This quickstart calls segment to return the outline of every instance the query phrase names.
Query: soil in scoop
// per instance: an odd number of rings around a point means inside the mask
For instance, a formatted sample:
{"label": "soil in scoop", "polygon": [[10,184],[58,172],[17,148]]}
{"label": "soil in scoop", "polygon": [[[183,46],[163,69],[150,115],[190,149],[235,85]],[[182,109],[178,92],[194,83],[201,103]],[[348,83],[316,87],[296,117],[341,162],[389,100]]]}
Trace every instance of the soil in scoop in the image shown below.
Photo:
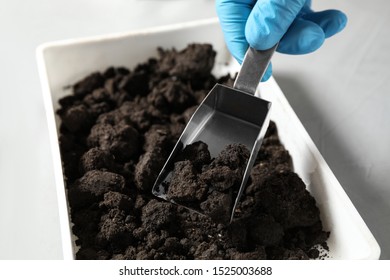
{"label": "soil in scoop", "polygon": [[214,222],[221,223],[229,223],[234,203],[238,193],[250,153],[246,146],[242,144],[234,143],[225,147],[215,159],[211,159],[207,144],[201,141],[199,141],[186,146],[176,159],[171,174],[171,180],[165,183],[167,190],[166,195],[167,199],[176,203],[182,205],[211,217]]}
{"label": "soil in scoop", "polygon": [[[230,225],[216,222],[208,217],[158,199],[151,194],[151,188],[170,152],[195,109],[216,82],[231,85],[232,79],[228,76],[217,79],[210,73],[214,63],[215,53],[209,44],[192,44],[182,51],[158,49],[158,58],[152,58],[132,70],[121,67],[111,67],[102,72],[94,72],[72,86],[72,93],[58,101],[61,107],[57,112],[61,119],[60,136],[60,147],[73,226],[72,231],[78,238],[76,243],[79,247],[76,259],[299,259],[318,258],[319,252],[316,248],[321,245],[326,248],[326,243],[329,233],[323,230],[315,200],[306,189],[304,183],[292,170],[291,158],[279,141],[275,124],[271,122],[246,189],[237,208],[235,220]],[[190,176],[191,170],[202,168],[201,160],[210,161],[212,167],[203,172],[188,184],[197,190],[189,195],[172,188],[170,195],[178,199],[202,198],[206,189],[212,187],[226,194],[237,182],[237,177],[241,171],[236,162],[223,159],[210,159],[206,152],[204,143],[198,143],[191,148],[197,150],[197,158],[185,159],[175,166],[183,176]],[[226,154],[237,156],[238,161],[245,160],[248,152],[238,146],[227,148]],[[219,198],[209,204],[222,203],[223,199]],[[203,201],[206,210],[207,203]]]}

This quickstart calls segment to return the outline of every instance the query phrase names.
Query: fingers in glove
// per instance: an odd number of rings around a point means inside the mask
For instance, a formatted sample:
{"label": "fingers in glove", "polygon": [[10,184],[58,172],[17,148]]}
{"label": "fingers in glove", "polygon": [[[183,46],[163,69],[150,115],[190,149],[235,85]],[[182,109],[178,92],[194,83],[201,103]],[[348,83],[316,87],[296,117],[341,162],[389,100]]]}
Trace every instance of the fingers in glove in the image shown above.
{"label": "fingers in glove", "polygon": [[277,50],[282,53],[289,54],[305,54],[310,53],[318,49],[324,42],[325,38],[325,34],[322,28],[314,22],[298,18],[292,23],[292,24],[280,42]]}
{"label": "fingers in glove", "polygon": [[[252,5],[250,4],[255,2],[255,0],[245,1],[240,1],[238,0],[234,1],[220,0],[216,0],[216,9],[225,38],[226,43],[229,50],[235,59],[241,64],[245,55],[248,45],[247,41],[245,37],[245,25],[251,11]],[[244,4],[243,2],[249,2]]]}
{"label": "fingers in glove", "polygon": [[256,49],[262,50],[272,48],[283,36],[295,19],[306,3],[306,0],[258,0],[252,10],[248,18],[245,28],[245,35],[249,44]]}
{"label": "fingers in glove", "polygon": [[342,12],[338,10],[324,10],[326,11],[308,13],[302,16],[303,19],[311,21],[315,23],[320,26],[323,30],[326,38],[328,38],[343,30],[347,23],[347,19],[346,15]]}

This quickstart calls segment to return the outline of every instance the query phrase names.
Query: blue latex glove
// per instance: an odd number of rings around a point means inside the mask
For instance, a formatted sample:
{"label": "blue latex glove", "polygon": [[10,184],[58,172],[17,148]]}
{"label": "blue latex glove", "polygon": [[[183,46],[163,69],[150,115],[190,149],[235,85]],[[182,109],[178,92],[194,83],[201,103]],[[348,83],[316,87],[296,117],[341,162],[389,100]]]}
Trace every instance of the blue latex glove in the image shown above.
{"label": "blue latex glove", "polygon": [[[337,10],[328,10],[320,12],[313,12],[310,8],[312,0],[216,0],[216,6],[217,12],[227,45],[231,53],[239,63],[242,63],[244,56],[249,45],[258,50],[264,50],[270,48],[280,41],[277,51],[282,53],[291,54],[304,54],[312,52],[318,49],[323,43],[325,39],[332,36],[342,30],[345,26],[347,22],[347,18],[345,14]],[[267,80],[271,75],[273,69],[271,63],[263,77],[263,81]]]}

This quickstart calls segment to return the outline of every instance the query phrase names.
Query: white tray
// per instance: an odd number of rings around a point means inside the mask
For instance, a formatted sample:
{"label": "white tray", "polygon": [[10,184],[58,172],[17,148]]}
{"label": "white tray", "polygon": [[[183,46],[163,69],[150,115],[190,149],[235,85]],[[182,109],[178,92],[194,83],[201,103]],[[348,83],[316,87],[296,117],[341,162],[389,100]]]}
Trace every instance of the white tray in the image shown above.
{"label": "white tray", "polygon": [[[174,47],[178,49],[184,48],[188,43],[211,43],[218,54],[214,71],[217,75],[227,71],[236,71],[238,65],[234,62],[226,49],[221,31],[217,19],[211,19],[133,32],[43,44],[37,48],[38,65],[43,92],[51,143],[57,189],[64,259],[74,259],[75,248],[70,227],[68,206],[65,192],[58,140],[59,119],[55,114],[55,110],[59,108],[58,100],[69,93],[62,88],[75,82],[94,71],[102,71],[111,66],[123,66],[132,68],[140,62],[146,61],[149,57],[157,55],[156,47],[170,48]],[[262,97],[272,102],[272,108],[271,119],[276,122],[281,140],[292,156],[295,170],[307,185],[309,190],[316,200],[321,212],[321,217],[325,230],[332,232],[328,241],[330,259],[379,259],[380,249],[378,244],[314,144],[273,78],[267,82],[260,85],[260,92]]]}

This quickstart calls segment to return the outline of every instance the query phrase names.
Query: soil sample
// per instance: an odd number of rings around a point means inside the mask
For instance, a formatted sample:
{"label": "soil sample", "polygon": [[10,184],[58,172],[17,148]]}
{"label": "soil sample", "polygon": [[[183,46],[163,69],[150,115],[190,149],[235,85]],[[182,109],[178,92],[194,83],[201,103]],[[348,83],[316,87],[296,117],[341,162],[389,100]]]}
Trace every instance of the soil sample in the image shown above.
{"label": "soil sample", "polygon": [[[159,199],[150,194],[152,187],[169,154],[195,109],[216,82],[232,85],[231,76],[216,78],[211,73],[216,53],[209,44],[192,44],[182,50],[158,50],[158,57],[150,59],[130,70],[124,67],[111,67],[102,72],[95,72],[71,86],[70,93],[59,101],[61,108],[56,112],[62,120],[59,139],[73,231],[77,237],[76,244],[79,248],[76,259],[304,259],[321,257],[317,247],[325,247],[329,233],[324,231],[315,201],[298,175],[293,172],[291,158],[278,139],[276,125],[271,122],[232,223],[228,224],[198,213]],[[205,143],[198,142],[186,147],[174,167],[175,177],[171,183],[169,194],[175,200],[196,203],[201,210],[215,217],[223,216],[221,205],[231,203],[231,195],[236,189],[249,153],[242,145],[234,144],[227,147],[218,157],[211,159]],[[187,192],[180,187],[186,181]]]}
{"label": "soil sample", "polygon": [[207,144],[201,141],[199,141],[186,146],[176,159],[171,174],[171,180],[167,184],[167,198],[174,202],[200,212],[209,216],[217,223],[229,223],[233,206],[238,193],[250,153],[246,146],[238,143],[226,146],[215,159],[211,160],[210,154]]}

